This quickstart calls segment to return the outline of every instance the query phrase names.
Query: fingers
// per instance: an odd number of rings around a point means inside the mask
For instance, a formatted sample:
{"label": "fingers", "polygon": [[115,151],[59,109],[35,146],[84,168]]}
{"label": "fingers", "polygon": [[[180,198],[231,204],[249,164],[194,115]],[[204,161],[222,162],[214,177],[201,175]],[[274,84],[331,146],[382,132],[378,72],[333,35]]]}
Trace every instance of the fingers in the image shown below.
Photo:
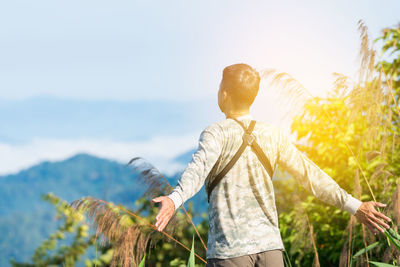
{"label": "fingers", "polygon": [[[160,210],[157,216],[156,215],[156,219],[159,219],[161,215],[163,215],[165,211],[165,205],[163,205],[163,203],[160,204],[162,205]],[[157,197],[151,200],[154,202],[161,202],[163,201],[163,198],[165,197],[161,196],[159,197]]]}
{"label": "fingers", "polygon": [[375,206],[382,207],[382,208],[386,207],[386,204],[378,202],[373,202],[374,207]]}
{"label": "fingers", "polygon": [[373,221],[371,220],[369,223],[375,228],[374,230],[374,234],[376,234],[376,231],[383,233],[384,233],[384,230],[380,227]]}
{"label": "fingers", "polygon": [[377,212],[373,213],[378,217],[383,219],[387,221],[387,222],[391,222],[391,219],[383,214],[384,213]]}
{"label": "fingers", "polygon": [[156,219],[159,221],[163,220],[168,217],[170,216],[170,212],[168,210],[164,209],[161,211],[160,211],[159,215],[157,215]]}
{"label": "fingers", "polygon": [[[375,223],[376,223],[383,226],[384,228],[388,229],[391,227],[384,222],[378,218],[376,217],[372,217],[372,219],[374,222]],[[382,229],[378,229],[382,232],[384,232],[384,230]]]}
{"label": "fingers", "polygon": [[165,209],[163,210],[161,210],[156,217],[157,222],[155,224],[156,227],[159,227],[164,221],[166,217],[166,213]]}
{"label": "fingers", "polygon": [[365,217],[361,218],[360,217],[360,222],[361,222],[368,227],[369,231],[370,230],[375,236],[377,232],[375,228],[371,222],[372,222],[369,218]]}
{"label": "fingers", "polygon": [[[391,219],[380,212],[379,212],[374,209],[373,210],[373,215],[375,216],[372,216],[373,220],[377,223],[383,226],[384,228],[388,229],[391,227],[383,221],[384,220],[388,222],[392,221],[391,220]],[[386,204],[378,202],[373,202],[374,207],[375,206],[384,207],[386,206]],[[384,232],[384,230],[380,231],[383,232]],[[382,218],[383,220],[381,220]]]}
{"label": "fingers", "polygon": [[162,200],[162,196],[158,197],[155,198],[151,200],[154,202],[161,202]]}
{"label": "fingers", "polygon": [[162,231],[164,228],[168,223],[171,217],[171,215],[166,214],[168,215],[161,217],[163,218],[158,219],[155,225],[156,226],[158,231]]}
{"label": "fingers", "polygon": [[163,230],[168,223],[170,221],[168,219],[164,219],[161,223],[157,230],[159,231],[163,231]]}
{"label": "fingers", "polygon": [[373,226],[372,228],[372,225],[368,223],[365,223],[365,224],[371,232],[375,235],[376,235],[376,231],[375,230]]}
{"label": "fingers", "polygon": [[164,209],[160,210],[160,211],[156,218],[158,220],[164,220],[165,218],[169,218],[168,219],[172,216],[173,212],[172,210],[168,209],[166,208],[168,207],[164,207]]}
{"label": "fingers", "polygon": [[162,231],[163,227],[162,229],[162,225],[164,225],[165,221],[165,219],[161,219],[163,220],[158,220],[155,225],[156,226],[158,231]]}
{"label": "fingers", "polygon": [[156,225],[158,231],[162,231],[168,223],[173,213],[173,209],[170,208],[166,201],[168,201],[168,198],[164,196],[162,196],[152,199],[153,202],[161,202],[162,206],[157,216],[156,217],[157,222],[155,223],[155,227]]}
{"label": "fingers", "polygon": [[165,198],[163,196],[163,199],[161,201],[162,206],[160,210],[158,215],[157,215],[156,219],[161,219],[167,215],[169,210],[168,207],[165,202]]}

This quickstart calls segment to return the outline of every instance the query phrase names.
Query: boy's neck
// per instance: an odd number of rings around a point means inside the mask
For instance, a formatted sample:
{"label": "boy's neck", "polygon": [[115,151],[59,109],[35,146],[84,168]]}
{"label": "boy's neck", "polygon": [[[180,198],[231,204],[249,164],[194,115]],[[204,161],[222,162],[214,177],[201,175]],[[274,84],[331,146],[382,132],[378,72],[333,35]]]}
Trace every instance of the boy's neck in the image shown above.
{"label": "boy's neck", "polygon": [[250,115],[249,110],[245,110],[247,111],[235,112],[229,112],[225,113],[227,119],[228,118],[235,118],[240,117],[246,115]]}

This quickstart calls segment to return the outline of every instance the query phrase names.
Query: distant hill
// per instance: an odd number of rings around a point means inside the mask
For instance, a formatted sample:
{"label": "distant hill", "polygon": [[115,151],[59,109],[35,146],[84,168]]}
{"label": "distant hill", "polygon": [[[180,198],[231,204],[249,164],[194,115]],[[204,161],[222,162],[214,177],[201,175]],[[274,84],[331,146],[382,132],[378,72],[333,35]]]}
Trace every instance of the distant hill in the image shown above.
{"label": "distant hill", "polygon": [[[51,192],[69,202],[88,195],[132,208],[136,199],[143,194],[143,184],[138,183],[137,178],[130,168],[115,161],[97,157],[87,154],[79,154],[62,161],[52,162],[46,161],[13,175],[0,176],[0,233],[2,237],[0,241],[0,266],[9,266],[9,260],[10,256],[19,261],[29,260],[33,253],[35,248],[56,229],[56,222],[52,219],[55,214],[54,207],[40,199],[41,193]],[[203,187],[198,194],[185,204],[186,208],[189,201],[193,201],[195,207],[201,212],[207,212],[208,205]],[[166,177],[172,187],[176,186],[179,173],[171,177]],[[183,155],[180,163],[185,164]],[[194,218],[196,224],[201,218]]]}

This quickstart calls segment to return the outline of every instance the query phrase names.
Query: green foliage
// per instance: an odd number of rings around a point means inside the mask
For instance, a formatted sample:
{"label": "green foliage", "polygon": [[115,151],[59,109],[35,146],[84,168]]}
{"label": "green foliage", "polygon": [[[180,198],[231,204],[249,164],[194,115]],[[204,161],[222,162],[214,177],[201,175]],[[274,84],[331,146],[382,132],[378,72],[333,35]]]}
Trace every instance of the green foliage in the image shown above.
{"label": "green foliage", "polygon": [[[305,213],[313,227],[321,266],[334,266],[338,263],[345,240],[342,239],[343,231],[346,228],[350,215],[317,199],[298,185],[294,178],[283,182],[276,182],[275,186],[281,194],[277,194],[276,199],[279,213],[280,228],[285,247],[289,251],[296,266],[311,266],[314,258],[314,252]],[[356,166],[344,144],[346,141],[355,148],[361,143],[362,127],[354,123],[349,125],[347,117],[350,111],[344,100],[333,96],[326,99],[316,98],[308,101],[303,114],[295,117],[291,127],[292,131],[297,133],[297,139],[307,137],[307,143],[296,146],[303,152],[338,183],[345,190],[351,192],[353,185],[353,177]],[[301,205],[302,209],[296,208]],[[293,196],[298,196],[298,199]]]}
{"label": "green foliage", "polygon": [[[395,202],[394,193],[400,174],[400,153],[398,148],[400,131],[400,115],[398,102],[400,98],[400,53],[399,28],[385,29],[380,40],[384,41],[383,52],[391,55],[376,64],[376,74],[367,77],[371,79],[354,85],[351,94],[343,93],[350,85],[338,87],[325,98],[314,97],[307,101],[302,114],[295,116],[291,126],[292,132],[296,133],[298,142],[297,147],[338,183],[345,190],[363,201],[372,201],[372,196],[363,175],[367,178],[377,201],[389,204],[383,213],[390,217],[399,217]],[[366,252],[370,259],[399,262],[399,244],[396,225],[392,224],[393,229],[385,232],[387,240],[378,240],[369,232],[364,233],[360,224],[353,225],[349,222],[350,214],[343,212],[320,201],[298,186],[294,180],[275,181],[276,191],[282,193],[275,196],[279,213],[280,228],[284,244],[296,266],[313,266],[314,253],[311,238],[315,239],[321,266],[338,266],[341,258],[346,258],[348,250],[356,252],[352,259],[354,264],[366,263]],[[307,219],[312,228],[315,236],[311,236]],[[379,71],[383,68],[385,76],[380,78]],[[374,56],[370,50],[364,49],[369,53]]]}
{"label": "green foliage", "polygon": [[394,233],[393,229],[388,229],[390,230],[385,230],[385,236],[389,239],[392,244],[394,244],[396,248],[400,250],[400,241],[399,236],[395,231]]}
{"label": "green foliage", "polygon": [[382,68],[388,79],[389,77],[394,83],[392,87],[395,91],[395,95],[397,96],[399,95],[400,81],[400,26],[392,28],[387,28],[383,29],[381,36],[374,41],[383,43],[381,54],[387,56],[382,60],[377,63],[378,69]]}
{"label": "green foliage", "polygon": [[[89,226],[84,222],[85,218],[83,214],[68,206],[68,203],[62,200],[51,193],[46,195],[42,195],[42,199],[49,202],[56,207],[57,213],[56,219],[62,219],[63,223],[58,227],[57,231],[51,234],[48,240],[43,241],[41,245],[36,249],[34,254],[30,263],[18,262],[13,259],[10,259],[12,266],[58,266],[62,264],[64,266],[75,266],[88,247],[93,245],[95,241],[95,236],[88,234]],[[68,245],[64,244],[58,244],[69,235],[73,236],[72,243]],[[87,260],[87,266],[90,266]]]}
{"label": "green foliage", "polygon": [[369,261],[369,263],[371,263],[376,266],[381,267],[386,267],[399,266],[397,265],[393,265],[385,263],[373,261]]}

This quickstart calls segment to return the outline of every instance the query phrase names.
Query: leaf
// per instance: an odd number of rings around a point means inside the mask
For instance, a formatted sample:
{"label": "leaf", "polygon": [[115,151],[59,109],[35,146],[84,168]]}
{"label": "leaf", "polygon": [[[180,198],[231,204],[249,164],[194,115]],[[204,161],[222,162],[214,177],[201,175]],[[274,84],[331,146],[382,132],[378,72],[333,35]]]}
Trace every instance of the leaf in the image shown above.
{"label": "leaf", "polygon": [[395,266],[397,265],[393,265],[385,263],[372,261],[367,261],[370,263],[374,264],[375,266],[382,267],[390,267]]}
{"label": "leaf", "polygon": [[194,233],[193,235],[192,246],[188,262],[187,267],[195,267],[195,262],[194,247]]}
{"label": "leaf", "polygon": [[285,266],[290,267],[292,267],[291,262],[286,250],[283,250],[284,258],[284,260]]}
{"label": "leaf", "polygon": [[400,240],[400,235],[395,231],[391,228],[387,230],[390,232],[389,233],[395,238],[398,240]]}
{"label": "leaf", "polygon": [[145,252],[143,258],[138,267],[144,267],[145,265],[145,260],[146,254]]}
{"label": "leaf", "polygon": [[394,245],[400,250],[400,240],[397,239],[397,234],[395,235],[393,235],[392,231],[385,230],[384,232],[385,234]]}
{"label": "leaf", "polygon": [[353,256],[354,259],[359,256],[376,247],[380,242],[378,242],[380,241],[376,242],[360,250],[356,253]]}

